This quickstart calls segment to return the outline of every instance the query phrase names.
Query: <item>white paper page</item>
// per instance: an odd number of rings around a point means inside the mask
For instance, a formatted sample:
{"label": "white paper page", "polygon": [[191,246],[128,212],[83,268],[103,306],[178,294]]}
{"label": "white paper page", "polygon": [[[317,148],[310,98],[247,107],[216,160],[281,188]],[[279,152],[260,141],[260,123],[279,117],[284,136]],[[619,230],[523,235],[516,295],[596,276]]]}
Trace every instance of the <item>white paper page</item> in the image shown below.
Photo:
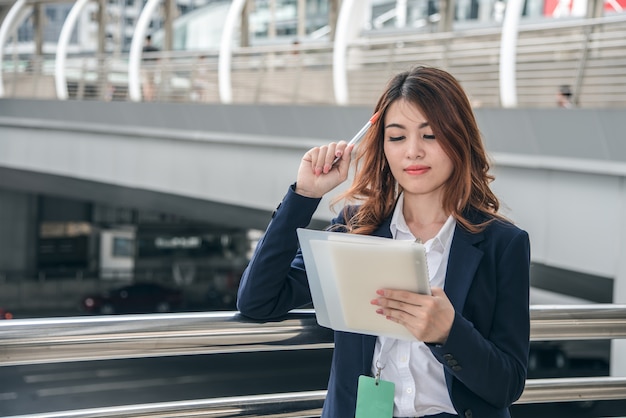
{"label": "white paper page", "polygon": [[[341,301],[337,286],[337,279],[332,259],[331,248],[327,245],[329,241],[311,240],[309,243],[311,247],[318,275],[317,276],[318,283],[313,286],[320,286],[323,297],[321,303],[318,298],[317,305],[315,298],[313,301],[317,320],[319,324],[336,330],[346,330],[346,324],[341,308]],[[313,276],[308,276],[308,264],[307,267],[307,276],[311,278],[308,282],[311,288]]]}
{"label": "white paper page", "polygon": [[[405,327],[387,319],[383,316],[376,313],[377,306],[369,304],[371,300],[377,297],[376,290],[383,288],[401,289],[415,292],[429,290],[427,271],[425,267],[425,260],[418,256],[420,247],[406,242],[402,245],[389,245],[373,246],[369,244],[352,244],[336,241],[330,241],[326,243],[332,248],[332,260],[337,278],[338,293],[342,303],[342,311],[346,326],[348,331],[359,332],[372,335],[380,335],[409,340],[416,340]],[[417,284],[422,278],[422,285]]]}
{"label": "white paper page", "polygon": [[325,327],[332,328],[330,317],[326,306],[327,304],[321,282],[319,278],[318,270],[310,243],[315,234],[310,234],[311,230],[299,229],[297,231],[299,238],[301,250],[305,264],[308,282],[316,317],[318,324]]}

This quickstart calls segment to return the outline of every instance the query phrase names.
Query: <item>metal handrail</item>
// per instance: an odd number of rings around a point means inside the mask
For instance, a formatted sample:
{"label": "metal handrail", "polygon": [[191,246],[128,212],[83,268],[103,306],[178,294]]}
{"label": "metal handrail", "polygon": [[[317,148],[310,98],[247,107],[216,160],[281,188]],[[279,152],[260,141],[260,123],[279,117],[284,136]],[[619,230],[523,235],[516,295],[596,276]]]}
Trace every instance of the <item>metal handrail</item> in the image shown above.
{"label": "metal handrail", "polygon": [[[235,312],[213,312],[61,318],[23,319],[0,322],[0,366],[111,359],[202,354],[233,353],[257,351],[292,350],[315,348],[333,348],[332,331],[317,325],[313,310],[294,310],[282,321],[252,321]],[[534,305],[530,307],[531,321],[531,341],[590,339],[626,338],[626,305],[600,304],[585,305]]]}
{"label": "metal handrail", "polygon": [[234,353],[333,348],[332,332],[317,325],[312,311],[302,310],[291,313],[282,321],[263,322],[246,319],[236,312],[213,312],[86,317],[23,319],[0,322],[0,366],[147,357]]}
{"label": "metal handrail", "polygon": [[[319,417],[327,391],[305,391],[301,392],[229,397],[186,401],[180,401],[85,409],[81,410],[62,411],[5,417],[6,418],[133,418],[194,416],[195,417],[241,417],[294,418]],[[515,404],[553,402],[608,400],[623,399],[626,395],[626,378],[594,377],[584,378],[533,379],[526,382],[525,391]]]}
{"label": "metal handrail", "polygon": [[583,340],[600,339],[626,338],[626,305],[610,304],[586,304],[584,305],[562,305],[558,306],[546,305],[533,305],[530,310],[531,322],[531,340],[536,341],[585,339]]}
{"label": "metal handrail", "polygon": [[583,377],[579,378],[554,378],[532,379],[527,380],[524,392],[520,398],[516,403],[520,404],[554,402],[588,401],[601,400],[613,400],[626,399],[626,377]]}
{"label": "metal handrail", "polygon": [[177,418],[185,416],[202,417],[267,417],[283,418],[294,417],[304,418],[309,417],[319,417],[324,400],[326,396],[326,391],[305,391],[303,392],[285,393],[217,398],[200,400],[166,402],[110,407],[92,408],[80,410],[63,411],[14,416],[3,418],[116,418],[168,417]]}
{"label": "metal handrail", "polygon": [[[0,322],[0,366],[71,361],[195,354],[290,350],[333,347],[331,331],[317,325],[313,310],[295,310],[280,321],[255,321],[244,318],[238,312],[135,315],[10,320]],[[189,416],[220,417],[319,417],[327,391],[303,392],[231,397],[86,409],[16,416],[7,418],[20,418],[169,417]],[[593,304],[589,305],[534,305],[530,307],[532,341],[575,339],[626,338],[626,305]],[[626,399],[626,377],[585,377],[576,378],[529,379],[517,404],[534,403]]]}

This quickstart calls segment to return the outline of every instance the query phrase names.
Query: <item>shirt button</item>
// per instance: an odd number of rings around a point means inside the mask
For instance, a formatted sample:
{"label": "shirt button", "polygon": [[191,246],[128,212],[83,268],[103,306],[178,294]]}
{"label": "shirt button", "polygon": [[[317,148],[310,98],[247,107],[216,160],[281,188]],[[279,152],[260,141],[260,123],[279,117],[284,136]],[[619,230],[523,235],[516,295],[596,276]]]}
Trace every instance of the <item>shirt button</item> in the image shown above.
{"label": "shirt button", "polygon": [[413,392],[412,388],[409,388],[405,391],[407,391],[407,393],[411,394]]}

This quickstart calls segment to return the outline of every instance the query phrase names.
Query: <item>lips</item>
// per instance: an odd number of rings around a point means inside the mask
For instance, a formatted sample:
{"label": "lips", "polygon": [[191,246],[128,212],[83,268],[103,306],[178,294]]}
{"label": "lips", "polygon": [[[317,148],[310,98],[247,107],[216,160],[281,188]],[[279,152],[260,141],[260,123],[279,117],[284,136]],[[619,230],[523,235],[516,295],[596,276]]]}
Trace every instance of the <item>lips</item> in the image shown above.
{"label": "lips", "polygon": [[408,174],[413,175],[418,175],[426,173],[430,168],[430,167],[422,165],[412,165],[407,167],[403,170]]}

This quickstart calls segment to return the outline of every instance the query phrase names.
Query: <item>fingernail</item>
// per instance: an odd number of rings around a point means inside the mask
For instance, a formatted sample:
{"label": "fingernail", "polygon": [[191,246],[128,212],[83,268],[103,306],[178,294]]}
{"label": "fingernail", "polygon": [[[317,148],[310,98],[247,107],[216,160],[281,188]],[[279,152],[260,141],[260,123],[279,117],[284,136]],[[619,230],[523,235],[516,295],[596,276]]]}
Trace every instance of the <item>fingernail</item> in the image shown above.
{"label": "fingernail", "polygon": [[379,305],[379,303],[378,299],[373,299],[369,302],[373,305]]}
{"label": "fingernail", "polygon": [[383,310],[381,309],[377,309],[376,312],[378,314],[383,314]]}
{"label": "fingernail", "polygon": [[380,289],[376,291],[377,294],[383,296],[384,296],[384,290]]}

